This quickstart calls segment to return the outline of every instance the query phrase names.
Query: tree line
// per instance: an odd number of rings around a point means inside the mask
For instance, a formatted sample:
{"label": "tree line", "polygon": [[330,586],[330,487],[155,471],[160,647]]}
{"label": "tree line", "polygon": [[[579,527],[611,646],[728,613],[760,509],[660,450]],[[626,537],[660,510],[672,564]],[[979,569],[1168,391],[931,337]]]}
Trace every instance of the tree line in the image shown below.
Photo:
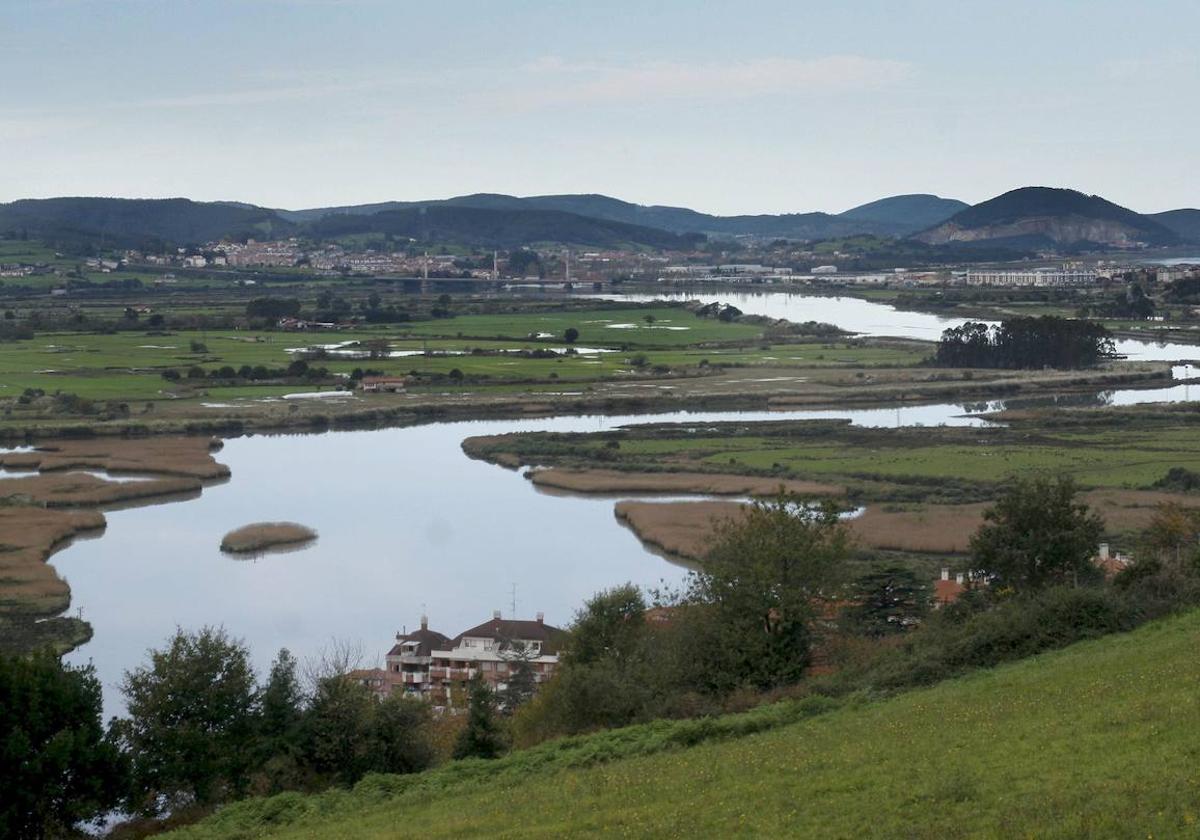
{"label": "tree line", "polygon": [[1135,625],[1200,602],[1200,511],[1175,505],[1161,507],[1142,539],[1135,562],[1109,580],[1092,560],[1105,526],[1068,478],[1034,475],[1008,480],[970,543],[966,591],[953,603],[932,611],[929,584],[907,566],[884,560],[865,567],[834,504],[782,494],[721,525],[700,568],[679,589],[645,592],[629,584],[596,594],[576,615],[554,677],[537,692],[517,653],[510,681],[500,697],[477,681],[455,703],[465,714],[435,716],[427,703],[397,694],[381,699],[350,674],[355,656],[337,649],[303,670],[285,649],[259,682],[245,645],[219,628],[180,630],[120,682],[126,714],[102,725],[100,687],[92,668],[64,665],[51,653],[0,659],[0,837],[37,837],[69,835],[77,824],[118,807],[144,815],[202,813],[217,803],[248,795],[352,784],[369,773],[413,773],[452,758],[488,758],[551,738],[656,719],[720,713],[792,694],[899,690]]}
{"label": "tree line", "polygon": [[947,329],[942,334],[932,360],[935,365],[945,367],[1027,369],[1055,368],[1074,369],[1094,366],[1114,356],[1115,349],[1111,335],[1105,327],[1092,321],[1051,316],[1009,318],[997,325],[969,321],[961,326]]}

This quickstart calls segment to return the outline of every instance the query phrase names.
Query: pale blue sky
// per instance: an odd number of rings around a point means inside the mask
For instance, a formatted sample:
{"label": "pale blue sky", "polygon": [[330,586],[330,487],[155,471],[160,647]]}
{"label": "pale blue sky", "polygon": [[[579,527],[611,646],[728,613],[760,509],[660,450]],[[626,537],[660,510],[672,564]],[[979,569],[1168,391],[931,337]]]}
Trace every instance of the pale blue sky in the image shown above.
{"label": "pale blue sky", "polygon": [[1200,3],[1195,0],[987,2],[670,2],[412,2],[400,0],[0,0],[0,200],[57,195],[183,196],[289,207],[440,197],[478,191],[515,193],[600,192],[639,202],[683,205],[720,213],[840,210],[884,195],[920,191],[977,201],[1027,183],[1076,187],[1146,212],[1200,204]]}

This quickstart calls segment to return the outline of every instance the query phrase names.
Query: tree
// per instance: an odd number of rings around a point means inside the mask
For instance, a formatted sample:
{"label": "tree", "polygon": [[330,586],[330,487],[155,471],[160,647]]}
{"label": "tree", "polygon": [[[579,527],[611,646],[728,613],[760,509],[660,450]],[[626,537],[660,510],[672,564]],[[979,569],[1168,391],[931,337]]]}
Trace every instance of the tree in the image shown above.
{"label": "tree", "polygon": [[579,330],[573,327],[568,327],[564,332],[564,341],[568,344],[574,344],[579,337]]}
{"label": "tree", "polygon": [[248,649],[242,641],[230,638],[223,628],[205,627],[193,634],[178,629],[164,650],[151,651],[149,664],[125,673],[121,688],[127,702],[129,718],[118,722],[118,730],[132,757],[135,781],[145,796],[144,805],[152,810],[159,795],[172,799],[183,797],[202,803],[216,801],[227,788],[237,791],[243,786],[248,768],[256,690]]}
{"label": "tree", "polygon": [[1080,368],[1094,365],[1112,356],[1114,347],[1110,334],[1102,325],[1091,321],[1050,316],[1010,318],[993,327],[979,322],[969,322],[943,332],[933,360],[938,366],[1028,369],[1047,367],[1064,368]]}
{"label": "tree", "polygon": [[635,722],[652,709],[661,713],[661,704],[655,705],[654,698],[668,675],[661,666],[664,646],[651,637],[651,628],[645,619],[646,603],[641,591],[631,583],[601,592],[592,597],[577,614],[566,641],[554,677],[542,687],[531,701],[519,709],[513,721],[513,738],[527,745],[551,737],[592,730],[601,727],[617,727]]}
{"label": "tree", "polygon": [[928,610],[928,587],[910,568],[900,565],[891,565],[866,574],[857,581],[856,586],[859,602],[846,610],[846,617],[851,627],[868,636],[879,637],[903,632],[919,621]]}
{"label": "tree", "polygon": [[380,701],[364,684],[344,676],[329,676],[322,681],[305,716],[303,730],[303,760],[313,771],[347,785],[353,784],[369,772],[392,773],[418,772],[428,767],[434,760],[429,730],[430,718],[427,704],[395,693]]}
{"label": "tree", "polygon": [[644,322],[649,326],[653,325],[657,319],[655,315],[651,313],[646,313],[643,317]]}
{"label": "tree", "polygon": [[1076,499],[1077,491],[1072,478],[1035,475],[1011,479],[994,505],[984,515],[985,522],[971,538],[970,545],[973,567],[987,576],[995,587],[1022,591],[1064,584],[1073,585],[1098,579],[1101,573],[1092,560],[1104,528],[1102,518]]}
{"label": "tree", "polygon": [[522,249],[510,253],[508,257],[508,271],[515,276],[525,276],[529,274],[531,269],[540,276],[543,271],[539,255],[533,251]]}
{"label": "tree", "polygon": [[1143,536],[1146,549],[1156,555],[1161,562],[1170,563],[1177,569],[1182,570],[1185,560],[1200,557],[1200,511],[1185,507],[1175,502],[1160,504]]}
{"label": "tree", "polygon": [[500,691],[498,699],[501,707],[505,713],[510,715],[532,698],[536,690],[536,680],[531,661],[538,656],[528,644],[516,639],[503,642],[501,656],[508,669],[504,688]]}
{"label": "tree", "polygon": [[260,694],[258,706],[258,734],[267,747],[269,753],[275,753],[289,748],[294,742],[302,717],[305,699],[297,672],[297,662],[288,649],[280,649],[272,665],[268,679]]}
{"label": "tree", "polygon": [[421,700],[408,698],[399,693],[394,693],[376,704],[371,727],[371,770],[375,772],[402,774],[422,771],[432,765],[434,757],[429,730],[431,720],[429,705]]}
{"label": "tree", "polygon": [[371,727],[376,701],[367,687],[343,675],[332,675],[320,680],[304,719],[303,746],[304,762],[320,775],[333,778],[343,784],[351,785],[372,769],[371,756]]}
{"label": "tree", "polygon": [[811,503],[793,494],[781,493],[772,500],[755,502],[742,517],[717,524],[714,543],[704,558],[701,569],[692,574],[680,621],[694,621],[695,658],[701,689],[719,693],[748,684],[761,690],[798,681],[811,659],[812,622],[839,575],[850,548],[850,535],[832,503]]}
{"label": "tree", "polygon": [[600,592],[587,601],[583,609],[578,611],[562,656],[563,664],[590,664],[608,658],[627,663],[638,654],[646,629],[645,617],[646,603],[641,591],[630,582],[621,586]]}
{"label": "tree", "polygon": [[495,717],[495,701],[492,691],[480,677],[476,676],[470,683],[467,722],[456,743],[453,755],[456,759],[475,757],[489,759],[498,757],[503,751],[504,745]]}
{"label": "tree", "polygon": [[62,665],[58,657],[47,650],[27,657],[0,655],[0,791],[0,837],[35,838],[70,835],[75,824],[95,817],[117,806],[125,790],[128,767],[116,744],[105,734],[101,722],[101,688],[91,666],[80,668]]}
{"label": "tree", "polygon": [[367,349],[369,358],[373,360],[387,358],[390,352],[390,344],[387,339],[381,338],[373,338],[364,342],[363,346]]}
{"label": "tree", "polygon": [[266,318],[275,319],[283,317],[293,317],[299,314],[301,309],[301,303],[298,299],[284,298],[262,297],[250,300],[246,306],[246,316],[253,318]]}

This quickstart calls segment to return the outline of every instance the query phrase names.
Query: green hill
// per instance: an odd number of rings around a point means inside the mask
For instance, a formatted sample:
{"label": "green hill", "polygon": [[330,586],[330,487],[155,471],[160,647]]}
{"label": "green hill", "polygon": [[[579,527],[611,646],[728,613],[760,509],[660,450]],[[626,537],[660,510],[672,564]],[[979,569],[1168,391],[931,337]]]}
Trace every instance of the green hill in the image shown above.
{"label": "green hill", "polygon": [[1178,209],[1149,215],[1148,217],[1169,228],[1189,243],[1200,243],[1200,209]]}
{"label": "green hill", "polygon": [[883,700],[795,701],[723,718],[648,725],[547,744],[494,762],[458,762],[416,777],[370,777],[353,789],[310,796],[291,794],[236,804],[177,836],[193,838],[268,837],[551,837],[608,834],[631,836],[963,837],[1194,837],[1200,828],[1200,616],[1199,612]]}
{"label": "green hill", "polygon": [[279,211],[233,202],[196,202],[186,199],[123,199],[86,197],[25,200],[0,205],[0,234],[31,235],[61,250],[80,251],[108,248],[145,248],[157,250],[169,246],[198,244],[227,237],[260,239],[295,235],[328,239],[365,234],[385,234],[427,242],[452,242],[475,246],[507,248],[537,243],[559,243],[599,247],[638,246],[688,250],[705,237],[694,233],[683,234],[643,225],[586,216],[564,210],[500,202],[481,207],[455,201],[420,205],[372,205],[380,209],[344,208],[339,212],[316,216]]}
{"label": "green hill", "polygon": [[225,236],[287,236],[294,226],[265,209],[226,202],[197,202],[182,198],[168,199],[130,199],[79,197],[47,199],[28,199],[0,205],[0,232],[24,233],[67,248],[85,243],[98,247],[161,247],[166,243],[177,245],[198,244]]}
{"label": "green hill", "polygon": [[333,214],[308,223],[305,230],[311,235],[325,239],[368,233],[408,237],[421,241],[450,241],[485,247],[506,248],[534,243],[551,242],[609,247],[635,245],[657,248],[689,249],[705,238],[698,234],[679,234],[646,226],[589,217],[558,210],[462,206],[443,204],[386,210],[370,214]]}
{"label": "green hill", "polygon": [[1180,242],[1179,234],[1152,218],[1142,215],[1097,196],[1068,189],[1041,187],[1024,187],[1006,193],[961,211],[937,226],[916,235],[919,240],[936,245],[958,242],[1001,242],[1028,247],[1063,246],[1077,247],[1096,246],[1125,248],[1139,245],[1174,245]]}
{"label": "green hill", "polygon": [[864,204],[839,214],[839,218],[878,225],[897,235],[906,235],[938,224],[970,206],[964,202],[928,194],[912,194],[888,197]]}
{"label": "green hill", "polygon": [[466,207],[508,211],[530,210],[557,211],[607,221],[654,228],[680,234],[698,233],[708,235],[774,237],[798,239],[815,239],[862,234],[904,235],[943,221],[967,205],[963,202],[926,195],[897,196],[883,199],[836,215],[822,212],[717,216],[682,207],[637,204],[598,194],[569,194],[520,197],[501,194],[478,193],[441,200],[406,202],[388,202],[364,205],[277,211],[283,217],[299,222],[310,222],[331,215],[369,215],[391,211],[438,207]]}

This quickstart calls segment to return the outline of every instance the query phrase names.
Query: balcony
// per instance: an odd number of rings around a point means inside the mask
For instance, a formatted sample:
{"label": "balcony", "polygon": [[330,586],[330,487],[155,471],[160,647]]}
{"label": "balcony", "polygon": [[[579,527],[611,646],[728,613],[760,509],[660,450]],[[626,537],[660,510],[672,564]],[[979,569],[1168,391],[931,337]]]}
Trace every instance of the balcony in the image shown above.
{"label": "balcony", "polygon": [[430,676],[437,678],[454,681],[463,681],[472,678],[475,674],[475,669],[443,667],[435,667],[430,669]]}

